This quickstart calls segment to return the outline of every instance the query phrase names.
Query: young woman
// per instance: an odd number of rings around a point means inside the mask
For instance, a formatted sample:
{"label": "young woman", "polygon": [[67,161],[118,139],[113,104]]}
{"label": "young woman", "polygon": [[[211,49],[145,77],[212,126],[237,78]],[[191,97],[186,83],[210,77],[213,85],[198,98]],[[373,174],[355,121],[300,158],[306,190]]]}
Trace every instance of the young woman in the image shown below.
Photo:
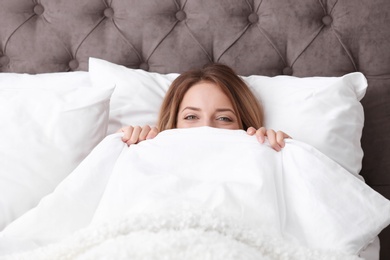
{"label": "young woman", "polygon": [[124,132],[123,141],[129,145],[138,143],[144,140],[153,138],[160,132],[168,129],[207,126],[218,128],[231,129],[235,130],[240,129],[246,130],[249,135],[256,135],[260,143],[263,143],[267,137],[272,148],[279,152],[284,146],[284,139],[291,137],[281,131],[267,130],[263,125],[263,112],[261,107],[256,98],[242,79],[229,67],[225,65],[216,63],[212,63],[198,70],[193,70],[183,73],[174,80],[167,93],[161,107],[157,127],[152,127],[147,125],[143,127],[137,126],[129,126],[121,128],[119,131]]}

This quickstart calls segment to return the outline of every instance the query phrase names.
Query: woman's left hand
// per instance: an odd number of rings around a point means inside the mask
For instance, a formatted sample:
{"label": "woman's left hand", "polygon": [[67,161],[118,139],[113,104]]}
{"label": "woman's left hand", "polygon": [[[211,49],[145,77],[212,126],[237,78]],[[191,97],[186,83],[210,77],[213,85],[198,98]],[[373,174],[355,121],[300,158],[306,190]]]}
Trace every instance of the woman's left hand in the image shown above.
{"label": "woman's left hand", "polygon": [[264,143],[265,139],[265,137],[267,137],[272,148],[277,151],[281,151],[281,150],[285,145],[285,141],[283,140],[287,138],[291,138],[291,137],[282,131],[279,131],[275,132],[274,130],[270,129],[267,130],[264,126],[258,129],[253,128],[255,127],[250,127],[247,129],[247,133],[252,136],[255,135],[260,143]]}

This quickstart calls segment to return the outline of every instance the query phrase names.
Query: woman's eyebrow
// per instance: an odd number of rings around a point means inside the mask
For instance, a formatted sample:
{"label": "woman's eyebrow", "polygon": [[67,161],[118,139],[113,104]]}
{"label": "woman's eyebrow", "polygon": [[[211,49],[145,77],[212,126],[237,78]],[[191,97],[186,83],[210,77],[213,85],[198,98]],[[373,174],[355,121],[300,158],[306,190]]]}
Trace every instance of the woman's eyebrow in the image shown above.
{"label": "woman's eyebrow", "polygon": [[216,112],[224,112],[229,111],[233,113],[234,114],[236,114],[233,109],[227,108],[220,108],[216,109]]}
{"label": "woman's eyebrow", "polygon": [[200,111],[202,109],[195,107],[188,106],[186,107],[184,109],[183,108],[181,112],[182,112],[187,109],[196,111]]}
{"label": "woman's eyebrow", "polygon": [[[216,109],[216,112],[224,112],[229,111],[233,113],[234,114],[236,114],[233,109],[227,108],[220,108]],[[195,107],[188,106],[184,108],[184,110],[183,108],[181,112],[183,112],[183,111],[188,109],[189,110],[199,111],[202,109]]]}

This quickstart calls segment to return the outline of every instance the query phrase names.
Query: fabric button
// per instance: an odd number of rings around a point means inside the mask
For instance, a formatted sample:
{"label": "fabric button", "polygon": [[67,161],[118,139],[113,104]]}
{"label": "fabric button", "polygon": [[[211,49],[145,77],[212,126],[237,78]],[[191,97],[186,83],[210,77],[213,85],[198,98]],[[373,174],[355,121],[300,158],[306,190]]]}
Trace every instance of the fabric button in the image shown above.
{"label": "fabric button", "polygon": [[141,69],[147,71],[149,70],[149,65],[145,62],[143,63],[141,63],[139,67]]}
{"label": "fabric button", "polygon": [[323,24],[327,26],[329,26],[332,22],[333,20],[331,16],[329,15],[325,15],[322,19]]}
{"label": "fabric button", "polygon": [[0,67],[8,65],[10,61],[9,57],[5,56],[0,56]]}
{"label": "fabric button", "polygon": [[288,66],[289,67],[285,67],[282,72],[284,76],[285,75],[291,76],[293,73],[293,72],[292,68]]}
{"label": "fabric button", "polygon": [[186,19],[186,13],[182,10],[181,10],[177,12],[176,15],[175,14],[177,20],[182,21]]}
{"label": "fabric button", "polygon": [[107,7],[104,11],[104,16],[107,18],[112,18],[114,15],[114,11],[113,9],[109,7],[108,9]]}
{"label": "fabric button", "polygon": [[74,60],[69,61],[68,65],[71,70],[76,70],[79,66],[79,62],[77,60],[73,59]]}
{"label": "fabric button", "polygon": [[248,21],[253,24],[253,23],[257,23],[259,19],[259,18],[258,14],[254,13],[251,13],[248,17]]}
{"label": "fabric button", "polygon": [[38,5],[35,5],[33,10],[36,15],[42,15],[44,12],[44,7],[40,4],[36,4]]}

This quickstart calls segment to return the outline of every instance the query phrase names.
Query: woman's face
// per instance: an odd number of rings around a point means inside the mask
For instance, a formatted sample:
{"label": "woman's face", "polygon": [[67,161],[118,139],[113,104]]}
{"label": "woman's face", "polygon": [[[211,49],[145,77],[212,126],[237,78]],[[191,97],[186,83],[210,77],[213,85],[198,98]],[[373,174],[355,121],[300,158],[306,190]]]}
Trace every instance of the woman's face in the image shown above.
{"label": "woman's face", "polygon": [[177,117],[177,128],[185,128],[205,126],[228,129],[240,129],[236,114],[233,108],[233,106],[229,99],[218,86],[213,83],[202,81],[192,86],[186,93],[180,105]]}

